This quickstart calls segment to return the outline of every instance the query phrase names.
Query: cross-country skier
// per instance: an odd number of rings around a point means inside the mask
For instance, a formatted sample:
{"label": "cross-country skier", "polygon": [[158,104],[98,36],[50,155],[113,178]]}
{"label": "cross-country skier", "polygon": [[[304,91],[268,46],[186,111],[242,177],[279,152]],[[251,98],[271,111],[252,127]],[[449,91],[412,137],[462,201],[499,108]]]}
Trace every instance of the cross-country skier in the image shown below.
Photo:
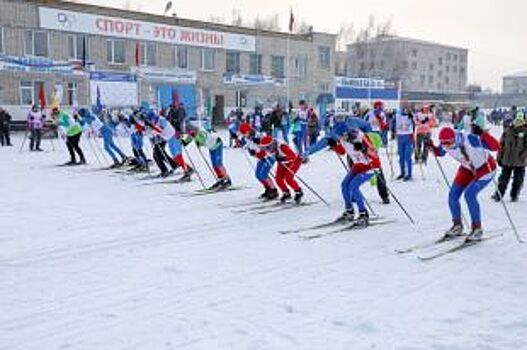
{"label": "cross-country skier", "polygon": [[416,138],[415,153],[415,162],[419,162],[426,163],[427,159],[429,153],[424,145],[426,139],[430,139],[432,132],[432,127],[434,127],[436,123],[435,117],[429,106],[425,104],[420,112],[416,113],[414,116]]}
{"label": "cross-country skier", "polygon": [[133,116],[130,116],[128,123],[125,124],[127,128],[130,128],[131,132],[130,136],[133,153],[134,153],[135,161],[134,167],[130,170],[140,172],[149,172],[148,162],[147,158],[143,150],[145,128],[143,124]]}
{"label": "cross-country skier", "polygon": [[248,150],[249,154],[258,159],[255,171],[255,175],[258,181],[264,186],[265,190],[260,196],[261,199],[272,200],[278,198],[278,192],[270,175],[271,170],[275,162],[275,158],[266,153],[259,145],[260,141],[260,137],[257,136],[254,130],[248,123],[242,123],[239,128],[239,132],[242,137],[241,142],[242,146]]}
{"label": "cross-country skier", "polygon": [[[55,124],[59,126],[63,130],[66,137],[66,143],[70,156],[70,161],[64,165],[69,165],[86,164],[86,160],[82,151],[79,145],[80,139],[83,131],[81,126],[78,120],[70,115],[64,111],[61,111],[58,107],[54,107],[52,111],[52,117],[54,120]],[[79,156],[81,162],[77,163],[75,153]]]}
{"label": "cross-country skier", "polygon": [[[372,178],[375,174],[374,170],[381,167],[380,159],[373,145],[367,136],[357,129],[353,129],[341,136],[338,140],[330,139],[328,142],[331,148],[339,155],[346,155],[352,160],[352,165],[349,172],[341,183],[341,190],[345,205],[345,211],[338,220],[343,221],[355,221],[358,226],[367,226],[369,223],[369,215],[366,208],[364,198],[360,190],[360,186]],[[354,201],[357,204],[359,216],[355,219],[353,204]]]}
{"label": "cross-country skier", "polygon": [[155,135],[159,135],[167,142],[172,158],[176,163],[179,166],[184,170],[184,175],[179,181],[190,181],[191,175],[194,171],[185,161],[183,157],[183,146],[180,140],[176,136],[175,130],[165,117],[159,116],[151,110],[146,113],[145,124],[150,127]]}
{"label": "cross-country skier", "polygon": [[275,180],[282,193],[280,200],[283,203],[292,198],[290,189],[295,192],[294,201],[299,204],[303,196],[303,191],[295,179],[295,175],[298,171],[302,162],[302,157],[291,149],[284,141],[275,139],[270,136],[263,136],[260,141],[260,147],[276,158],[277,166]]}
{"label": "cross-country skier", "polygon": [[[103,138],[103,142],[105,151],[109,154],[113,161],[111,168],[117,168],[122,166],[126,161],[127,157],[119,148],[115,143],[113,139],[113,127],[108,124],[110,123],[103,123],[98,116],[93,115],[90,111],[84,108],[79,109],[79,114],[81,117],[81,124],[87,124],[96,135],[99,134]],[[121,158],[120,162],[117,156],[118,154]]]}
{"label": "cross-country skier", "polygon": [[196,135],[194,139],[198,147],[206,147],[209,151],[210,158],[215,175],[218,181],[209,188],[211,190],[221,190],[230,187],[232,184],[231,180],[223,163],[223,147],[224,149],[223,141],[219,135],[215,131],[208,132],[204,130],[200,130]]}
{"label": "cross-country skier", "polygon": [[383,105],[382,101],[375,101],[373,106],[374,108],[366,114],[365,119],[372,127],[372,131],[378,133],[382,137],[383,145],[386,146],[388,141],[387,140],[387,132],[389,127],[386,115],[384,111]]}
{"label": "cross-country skier", "polygon": [[415,126],[413,117],[407,108],[403,108],[400,113],[396,113],[392,120],[392,136],[397,138],[398,155],[399,159],[400,175],[395,179],[400,180],[408,181],[412,179],[412,167],[413,169],[412,159],[414,144],[414,132]]}
{"label": "cross-country skier", "polygon": [[484,119],[473,121],[471,133],[463,132],[456,132],[452,127],[444,127],[439,133],[440,146],[435,146],[431,140],[427,141],[427,146],[431,148],[436,156],[443,156],[448,154],[461,164],[456,175],[449,194],[449,204],[453,225],[445,234],[445,238],[449,239],[454,237],[463,235],[463,229],[461,215],[460,197],[463,193],[469,209],[472,227],[471,231],[466,238],[467,241],[476,241],[481,240],[483,234],[480,207],[477,196],[492,180],[496,171],[496,161],[486,150],[498,151],[499,143],[490,133],[484,130]]}

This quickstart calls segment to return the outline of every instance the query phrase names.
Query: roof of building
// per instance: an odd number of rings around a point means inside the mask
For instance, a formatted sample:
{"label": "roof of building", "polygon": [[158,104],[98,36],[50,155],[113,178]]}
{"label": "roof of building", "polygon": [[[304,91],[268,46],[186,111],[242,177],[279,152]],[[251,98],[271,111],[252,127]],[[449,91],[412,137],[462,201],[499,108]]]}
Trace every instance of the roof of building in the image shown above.
{"label": "roof of building", "polygon": [[448,45],[436,42],[418,39],[405,37],[394,35],[383,35],[381,36],[377,36],[371,39],[370,38],[370,42],[402,42],[413,43],[422,45],[439,46],[446,47],[457,50],[461,50],[468,51],[468,49],[452,45]]}
{"label": "roof of building", "polygon": [[506,75],[505,74],[504,78],[522,78],[527,77],[527,70],[523,70],[512,74]]}
{"label": "roof of building", "polygon": [[248,27],[238,26],[176,17],[165,16],[149,13],[102,6],[84,3],[74,2],[70,0],[25,0],[33,3],[46,6],[86,12],[94,11],[99,12],[104,11],[107,16],[119,16],[136,20],[151,21],[173,25],[221,31],[251,35],[264,35],[278,37],[285,39],[290,38],[294,40],[308,41],[312,39],[312,34],[336,36],[336,34],[316,32],[301,34],[290,34],[286,32],[259,29]]}

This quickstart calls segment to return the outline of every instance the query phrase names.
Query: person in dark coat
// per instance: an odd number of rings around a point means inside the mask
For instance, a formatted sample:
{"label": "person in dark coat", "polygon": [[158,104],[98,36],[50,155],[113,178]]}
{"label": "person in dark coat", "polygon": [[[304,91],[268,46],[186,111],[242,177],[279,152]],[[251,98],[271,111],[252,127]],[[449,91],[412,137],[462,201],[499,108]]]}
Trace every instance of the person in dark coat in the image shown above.
{"label": "person in dark coat", "polygon": [[182,102],[178,104],[177,113],[178,126],[176,127],[176,131],[180,133],[185,133],[186,127],[185,129],[186,117],[186,110],[183,103]]}
{"label": "person in dark coat", "polygon": [[0,108],[0,142],[2,146],[12,146],[10,138],[9,125],[12,119],[11,115],[5,110],[1,107]]}
{"label": "person in dark coat", "polygon": [[510,127],[506,127],[501,138],[501,146],[497,157],[498,165],[502,168],[498,183],[498,190],[494,193],[492,197],[496,202],[503,198],[509,183],[511,176],[513,176],[512,186],[510,194],[512,202],[516,202],[523,186],[525,172],[525,168],[527,164],[527,126],[524,114],[522,112],[518,112]]}

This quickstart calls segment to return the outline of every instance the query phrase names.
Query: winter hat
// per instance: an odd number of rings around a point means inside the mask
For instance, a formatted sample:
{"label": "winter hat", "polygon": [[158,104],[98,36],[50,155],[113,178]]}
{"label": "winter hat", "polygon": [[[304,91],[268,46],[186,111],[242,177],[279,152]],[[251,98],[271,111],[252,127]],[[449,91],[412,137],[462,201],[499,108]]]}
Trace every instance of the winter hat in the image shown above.
{"label": "winter hat", "polygon": [[455,130],[450,127],[445,127],[440,130],[439,135],[439,140],[441,144],[453,144],[455,143],[456,135]]}
{"label": "winter hat", "polygon": [[340,121],[336,123],[335,124],[333,127],[332,134],[338,137],[343,135],[344,134],[348,131],[348,128],[345,122],[344,121]]}
{"label": "winter hat", "polygon": [[239,128],[239,132],[244,135],[249,135],[251,133],[252,129],[251,125],[248,123],[242,123]]}
{"label": "winter hat", "polygon": [[472,124],[474,124],[481,128],[481,129],[485,129],[486,125],[486,122],[485,115],[479,110],[475,112],[473,117],[472,118]]}
{"label": "winter hat", "polygon": [[260,144],[258,144],[262,147],[267,147],[271,146],[273,142],[273,138],[271,136],[267,135],[265,136],[263,136],[260,140]]}
{"label": "winter hat", "polygon": [[518,127],[522,126],[526,124],[525,117],[524,113],[522,112],[518,112],[516,115],[516,116],[512,123],[514,127]]}
{"label": "winter hat", "polygon": [[375,101],[373,105],[374,109],[379,109],[383,107],[383,102],[378,100],[379,101]]}

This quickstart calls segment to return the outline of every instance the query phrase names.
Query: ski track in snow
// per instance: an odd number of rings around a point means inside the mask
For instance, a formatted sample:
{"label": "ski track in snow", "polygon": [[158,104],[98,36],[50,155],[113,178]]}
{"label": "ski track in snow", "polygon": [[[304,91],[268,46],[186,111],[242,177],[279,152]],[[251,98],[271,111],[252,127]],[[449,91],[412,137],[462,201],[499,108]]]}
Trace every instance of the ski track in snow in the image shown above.
{"label": "ski track in snow", "polygon": [[[345,171],[331,152],[321,152],[302,168],[299,175],[325,196],[333,206],[315,205],[261,215],[248,212],[235,214],[229,204],[249,201],[261,193],[240,150],[226,149],[225,162],[235,183],[250,187],[240,191],[193,197],[177,196],[200,188],[199,183],[143,186],[142,175],[119,174],[112,171],[93,171],[101,167],[84,138],[81,143],[91,165],[72,168],[52,166],[67,161],[67,153],[60,141],[55,141],[56,152],[18,154],[18,148],[0,148],[0,349],[315,349],[527,349],[527,247],[516,243],[511,230],[502,237],[431,262],[419,262],[415,253],[400,255],[393,250],[436,238],[450,225],[445,187],[433,158],[425,168],[425,181],[416,166],[411,183],[391,181],[388,161],[383,150],[384,170],[391,188],[416,219],[417,225],[413,228],[395,204],[382,206],[374,188],[366,184],[363,191],[377,213],[398,219],[396,223],[304,241],[296,234],[280,235],[279,230],[308,226],[334,219],[341,212],[340,183]],[[490,201],[491,185],[480,195],[485,225],[489,230],[508,226],[501,204]],[[527,216],[524,196],[519,203],[508,204],[520,232],[527,235]],[[214,181],[193,146],[188,149],[208,185]],[[457,165],[446,158],[440,160],[451,178]],[[305,189],[306,201],[318,200]],[[50,150],[51,144],[45,139],[42,146]]]}

